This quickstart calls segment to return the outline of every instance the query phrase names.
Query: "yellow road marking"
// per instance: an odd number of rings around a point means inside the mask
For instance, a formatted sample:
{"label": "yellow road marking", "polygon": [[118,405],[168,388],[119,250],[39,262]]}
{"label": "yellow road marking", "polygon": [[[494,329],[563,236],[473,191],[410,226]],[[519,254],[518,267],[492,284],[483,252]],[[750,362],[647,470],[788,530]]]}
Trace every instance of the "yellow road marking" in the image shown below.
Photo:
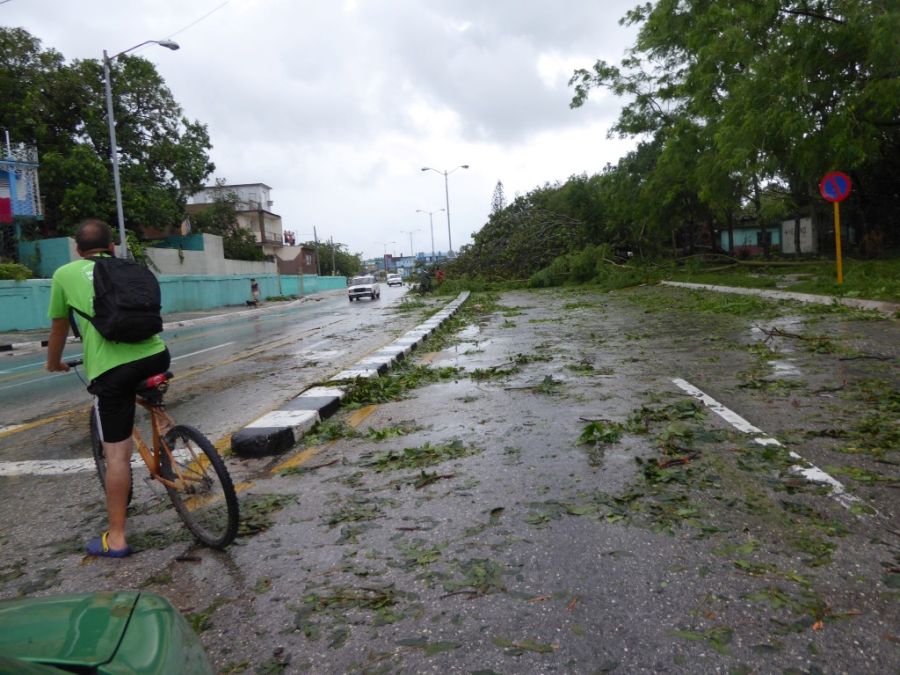
{"label": "yellow road marking", "polygon": [[297,453],[291,457],[283,461],[271,469],[271,473],[277,473],[285,469],[295,467],[304,463],[320,452],[324,448],[315,446],[313,447],[307,448]]}
{"label": "yellow road marking", "polygon": [[[283,470],[300,466],[308,461],[328,447],[337,443],[337,440],[332,440],[324,447],[315,446],[301,450],[273,467],[269,473],[276,474]],[[376,405],[369,405],[354,411],[348,418],[347,422],[350,427],[355,428],[374,412],[379,407]]]}
{"label": "yellow road marking", "polygon": [[234,485],[234,489],[236,493],[240,493],[247,490],[254,485],[254,481],[245,481]]}
{"label": "yellow road marking", "polygon": [[68,411],[30,422],[23,423],[5,431],[0,433],[0,439],[18,433],[30,430],[61,419],[74,416],[78,414],[82,414],[86,415],[89,408],[82,407]]}
{"label": "yellow road marking", "polygon": [[355,429],[358,426],[377,409],[377,405],[369,405],[354,411],[349,417],[347,421],[348,425]]}

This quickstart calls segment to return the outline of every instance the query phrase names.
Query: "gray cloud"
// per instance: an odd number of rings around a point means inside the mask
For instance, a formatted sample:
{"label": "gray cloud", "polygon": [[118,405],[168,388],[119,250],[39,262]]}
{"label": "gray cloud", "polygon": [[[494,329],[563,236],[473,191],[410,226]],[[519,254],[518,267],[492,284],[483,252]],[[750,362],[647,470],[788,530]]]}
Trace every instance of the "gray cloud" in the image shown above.
{"label": "gray cloud", "polygon": [[418,171],[423,164],[445,169],[466,161],[473,166],[450,179],[455,248],[484,223],[496,179],[503,179],[508,196],[585,171],[592,172],[617,159],[626,145],[605,140],[605,128],[616,116],[620,104],[609,96],[598,96],[581,110],[569,110],[571,67],[587,67],[597,58],[618,60],[634,35],[616,23],[634,1],[466,0],[235,0],[183,32],[177,31],[219,4],[219,0],[186,3],[173,0],[12,0],[0,7],[0,22],[23,27],[69,58],[98,58],[104,47],[114,52],[150,38],[174,37],[182,46],[177,53],[149,46],[138,53],[154,62],[188,117],[209,125],[217,174],[235,182],[264,182],[274,187],[275,206],[288,227],[304,233],[314,225],[357,251],[380,255],[384,241],[399,240],[398,230],[427,229],[427,221],[415,209],[444,207],[443,182],[438,175]]}

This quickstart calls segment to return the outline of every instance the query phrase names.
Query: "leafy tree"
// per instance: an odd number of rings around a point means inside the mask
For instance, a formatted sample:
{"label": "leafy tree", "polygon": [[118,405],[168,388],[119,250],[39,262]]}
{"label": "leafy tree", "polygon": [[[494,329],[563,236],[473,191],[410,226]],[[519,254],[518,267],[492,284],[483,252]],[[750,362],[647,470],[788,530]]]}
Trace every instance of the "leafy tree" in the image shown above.
{"label": "leafy tree", "polygon": [[[599,60],[592,69],[576,71],[570,83],[574,86],[573,108],[582,105],[592,88],[603,87],[629,98],[613,131],[624,135],[663,134],[664,153],[671,153],[671,131],[681,125],[694,125],[703,131],[703,159],[711,162],[715,176],[700,168],[697,194],[715,216],[731,221],[737,204],[749,205],[758,221],[764,221],[761,193],[773,185],[781,185],[795,210],[809,208],[816,202],[815,183],[830,168],[859,172],[856,198],[869,206],[859,209],[863,230],[876,220],[880,227],[896,221],[886,216],[897,211],[896,197],[879,209],[866,197],[869,192],[873,159],[892,157],[885,150],[896,146],[900,125],[900,81],[895,70],[900,58],[900,16],[891,0],[702,0],[698,1],[662,0],[638,6],[626,15],[622,22],[641,25],[637,42],[619,68]],[[704,163],[684,161],[684,172],[693,172]],[[710,190],[703,183],[712,177],[715,184]]]}
{"label": "leafy tree", "polygon": [[239,224],[236,208],[239,200],[237,194],[232,191],[226,191],[223,186],[225,180],[218,180],[211,205],[191,215],[192,228],[199,232],[217,235],[223,237],[223,247],[225,258],[255,261],[263,260],[264,256],[252,233]]}
{"label": "leafy tree", "polygon": [[317,244],[315,241],[307,241],[303,245],[316,250],[319,263],[319,269],[322,275],[329,276],[333,271],[336,275],[350,277],[358,274],[363,268],[362,253],[351,254],[346,244],[322,241]]}
{"label": "leafy tree", "polygon": [[498,180],[493,193],[491,203],[491,215],[496,214],[502,211],[506,205],[505,201],[503,183],[499,180]]}
{"label": "leafy tree", "polygon": [[[487,224],[473,236],[473,243],[462,247],[457,257],[448,267],[448,274],[456,276],[478,276],[490,279],[522,279],[548,264],[555,257],[584,242],[584,224],[568,212],[563,200],[556,200],[555,196],[561,187],[546,186],[519,197],[503,210],[491,215]],[[562,207],[563,211],[554,211],[552,207]]]}
{"label": "leafy tree", "polygon": [[[102,65],[98,60],[77,60],[68,65],[57,51],[41,49],[41,42],[20,28],[0,27],[0,110],[13,138],[36,143],[41,159],[41,183],[47,227],[63,234],[86,215],[103,218],[116,223]],[[197,191],[214,168],[207,155],[211,146],[206,127],[199,122],[188,120],[152,64],[141,57],[124,55],[110,64],[124,212],[128,229],[140,230],[142,224],[162,229],[181,220],[187,195]]]}

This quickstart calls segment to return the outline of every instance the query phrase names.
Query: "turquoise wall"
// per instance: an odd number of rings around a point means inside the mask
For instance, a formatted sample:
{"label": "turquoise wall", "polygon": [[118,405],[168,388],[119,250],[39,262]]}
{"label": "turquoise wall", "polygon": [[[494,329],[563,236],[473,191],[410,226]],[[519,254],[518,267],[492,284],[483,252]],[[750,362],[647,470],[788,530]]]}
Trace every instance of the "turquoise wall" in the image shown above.
{"label": "turquoise wall", "polygon": [[281,276],[282,295],[293,295],[297,296],[337,289],[346,288],[347,282],[346,277],[341,276],[331,277],[322,277],[306,274],[308,275],[285,275]]}
{"label": "turquoise wall", "polygon": [[[163,314],[214,308],[229,305],[240,305],[251,299],[250,279],[255,277],[260,287],[260,295],[262,300],[269,296],[301,295],[299,277],[290,275],[196,276],[163,276],[159,278],[162,295]],[[32,279],[19,282],[0,280],[0,331],[25,330],[49,327],[48,311],[51,279]],[[342,277],[318,277],[314,275],[303,275],[302,296],[329,290],[346,288],[346,279]]]}
{"label": "turquoise wall", "polygon": [[221,306],[243,304],[252,298],[250,278],[255,278],[259,284],[261,300],[271,296],[281,295],[278,275],[234,276],[195,276],[191,275],[177,276],[165,275],[159,277],[162,296],[163,313],[208,309]]}
{"label": "turquoise wall", "polygon": [[204,250],[203,238],[202,234],[193,234],[184,236],[178,235],[169,236],[158,242],[154,243],[154,247],[163,248],[170,248],[186,250],[200,251]]}
{"label": "turquoise wall", "polygon": [[[755,247],[759,246],[759,238],[760,230],[757,228],[734,228],[733,232],[734,244],[735,247]],[[771,245],[777,247],[781,245],[781,227],[769,228]],[[722,249],[728,251],[728,230],[720,231],[721,243]]]}
{"label": "turquoise wall", "polygon": [[35,328],[49,328],[50,321],[47,317],[47,310],[49,305],[51,280],[47,279],[34,279],[21,281],[0,280],[0,330],[21,330]]}
{"label": "turquoise wall", "polygon": [[18,245],[20,261],[29,267],[42,277],[50,278],[56,269],[72,260],[70,246],[71,239],[67,237],[47,239],[37,241],[20,241]]}

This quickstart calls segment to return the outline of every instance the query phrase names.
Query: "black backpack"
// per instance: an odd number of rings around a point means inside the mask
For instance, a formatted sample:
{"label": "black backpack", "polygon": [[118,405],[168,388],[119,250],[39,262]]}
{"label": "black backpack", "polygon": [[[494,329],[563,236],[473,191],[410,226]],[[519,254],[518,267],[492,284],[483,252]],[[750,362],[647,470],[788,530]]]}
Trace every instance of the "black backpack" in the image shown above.
{"label": "black backpack", "polygon": [[111,257],[90,257],[95,263],[93,273],[94,299],[93,304],[94,316],[90,316],[76,309],[72,309],[88,320],[105,339],[117,342],[133,343],[143,341],[163,331],[161,313],[161,291],[156,277],[145,267],[133,261]]}

